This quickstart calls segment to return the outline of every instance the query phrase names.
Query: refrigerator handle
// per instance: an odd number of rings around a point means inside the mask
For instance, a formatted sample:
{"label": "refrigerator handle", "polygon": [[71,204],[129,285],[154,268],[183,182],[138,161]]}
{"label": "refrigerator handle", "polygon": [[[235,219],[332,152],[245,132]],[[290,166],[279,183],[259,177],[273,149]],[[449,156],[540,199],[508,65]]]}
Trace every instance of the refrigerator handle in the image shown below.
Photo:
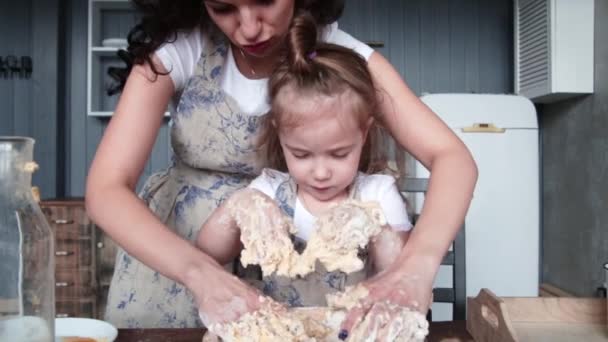
{"label": "refrigerator handle", "polygon": [[492,123],[475,123],[470,126],[464,127],[462,128],[462,132],[469,133],[503,133],[507,130],[504,128],[500,128],[495,125]]}

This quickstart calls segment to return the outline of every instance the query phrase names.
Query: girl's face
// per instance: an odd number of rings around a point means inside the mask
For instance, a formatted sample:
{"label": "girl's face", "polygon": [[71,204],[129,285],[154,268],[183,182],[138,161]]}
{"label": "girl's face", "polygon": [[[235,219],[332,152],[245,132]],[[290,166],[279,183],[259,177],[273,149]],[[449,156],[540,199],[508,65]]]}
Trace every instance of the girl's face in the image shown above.
{"label": "girl's face", "polygon": [[280,50],[292,19],[294,12],[295,0],[202,0],[210,17],[232,43],[248,54],[257,57],[265,57],[277,54]]}
{"label": "girl's face", "polygon": [[[348,189],[357,174],[361,153],[367,134],[368,128],[362,129],[352,113],[345,111],[343,107],[352,107],[341,104],[339,99],[330,99],[320,100],[316,98],[308,100],[295,99],[292,108],[297,113],[304,113],[308,107],[310,119],[304,119],[294,128],[280,128],[279,137],[289,172],[298,185],[298,196],[311,197],[320,202],[332,202],[342,200],[347,194]],[[297,110],[303,107],[304,111]]]}

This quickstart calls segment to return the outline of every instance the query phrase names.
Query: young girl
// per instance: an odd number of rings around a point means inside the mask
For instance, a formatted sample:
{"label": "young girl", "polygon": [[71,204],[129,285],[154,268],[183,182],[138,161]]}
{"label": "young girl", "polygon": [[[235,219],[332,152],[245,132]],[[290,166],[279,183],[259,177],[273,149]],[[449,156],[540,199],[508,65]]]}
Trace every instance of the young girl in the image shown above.
{"label": "young girl", "polygon": [[405,206],[392,176],[372,173],[385,170],[379,149],[381,138],[379,130],[377,94],[365,60],[352,50],[337,45],[317,42],[317,32],[312,17],[304,15],[296,17],[289,33],[287,61],[275,70],[269,79],[269,93],[271,109],[267,116],[260,146],[265,151],[272,169],[265,169],[246,189],[238,191],[215,210],[200,231],[197,241],[198,247],[224,265],[231,261],[241,252],[239,221],[233,211],[235,207],[253,210],[254,198],[262,196],[270,205],[263,205],[264,221],[275,227],[258,227],[263,239],[278,241],[282,229],[287,229],[281,222],[280,214],[292,219],[297,231],[292,237],[295,250],[301,253],[314,230],[316,219],[332,206],[350,199],[378,203],[388,223],[379,235],[369,243],[367,253],[360,253],[366,267],[360,271],[348,274],[339,271],[329,272],[318,264],[314,273],[294,279],[273,275],[264,277],[261,287],[265,294],[290,306],[325,306],[325,294],[337,290],[344,290],[344,286],[359,282],[370,274],[383,270],[397,257],[407,239],[411,225],[408,219]]}

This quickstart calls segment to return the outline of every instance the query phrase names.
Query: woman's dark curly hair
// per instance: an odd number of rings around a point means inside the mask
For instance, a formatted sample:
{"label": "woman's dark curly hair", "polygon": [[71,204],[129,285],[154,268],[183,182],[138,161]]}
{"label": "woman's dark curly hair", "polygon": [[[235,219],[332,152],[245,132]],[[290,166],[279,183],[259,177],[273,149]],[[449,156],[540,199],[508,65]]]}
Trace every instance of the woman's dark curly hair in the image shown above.
{"label": "woman's dark curly hair", "polygon": [[[191,30],[198,26],[204,29],[211,29],[213,24],[208,15],[202,0],[131,0],[141,17],[140,21],[132,28],[127,37],[128,43],[127,50],[119,50],[118,55],[127,65],[123,68],[109,68],[108,73],[117,83],[108,90],[108,94],[112,95],[121,91],[134,64],[143,64],[147,61],[156,75],[161,74],[152,62],[152,55],[163,43],[176,41],[178,32]],[[295,0],[296,10],[305,10],[311,14],[319,25],[326,25],[334,22],[341,16],[344,6],[345,0]]]}

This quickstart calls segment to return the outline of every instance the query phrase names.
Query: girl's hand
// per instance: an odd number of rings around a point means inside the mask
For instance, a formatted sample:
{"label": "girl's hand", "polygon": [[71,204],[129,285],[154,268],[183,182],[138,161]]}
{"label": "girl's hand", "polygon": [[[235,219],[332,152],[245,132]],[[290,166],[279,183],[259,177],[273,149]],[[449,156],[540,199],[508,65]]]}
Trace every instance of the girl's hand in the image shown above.
{"label": "girl's hand", "polygon": [[348,312],[342,324],[339,337],[344,340],[357,324],[362,321],[368,314],[373,322],[381,315],[390,315],[393,313],[378,309],[382,307],[374,304],[388,301],[388,302],[412,309],[426,315],[432,301],[432,287],[437,270],[439,266],[421,257],[411,256],[401,265],[394,265],[362,283],[365,288],[369,291],[369,295],[361,300],[358,304]]}

